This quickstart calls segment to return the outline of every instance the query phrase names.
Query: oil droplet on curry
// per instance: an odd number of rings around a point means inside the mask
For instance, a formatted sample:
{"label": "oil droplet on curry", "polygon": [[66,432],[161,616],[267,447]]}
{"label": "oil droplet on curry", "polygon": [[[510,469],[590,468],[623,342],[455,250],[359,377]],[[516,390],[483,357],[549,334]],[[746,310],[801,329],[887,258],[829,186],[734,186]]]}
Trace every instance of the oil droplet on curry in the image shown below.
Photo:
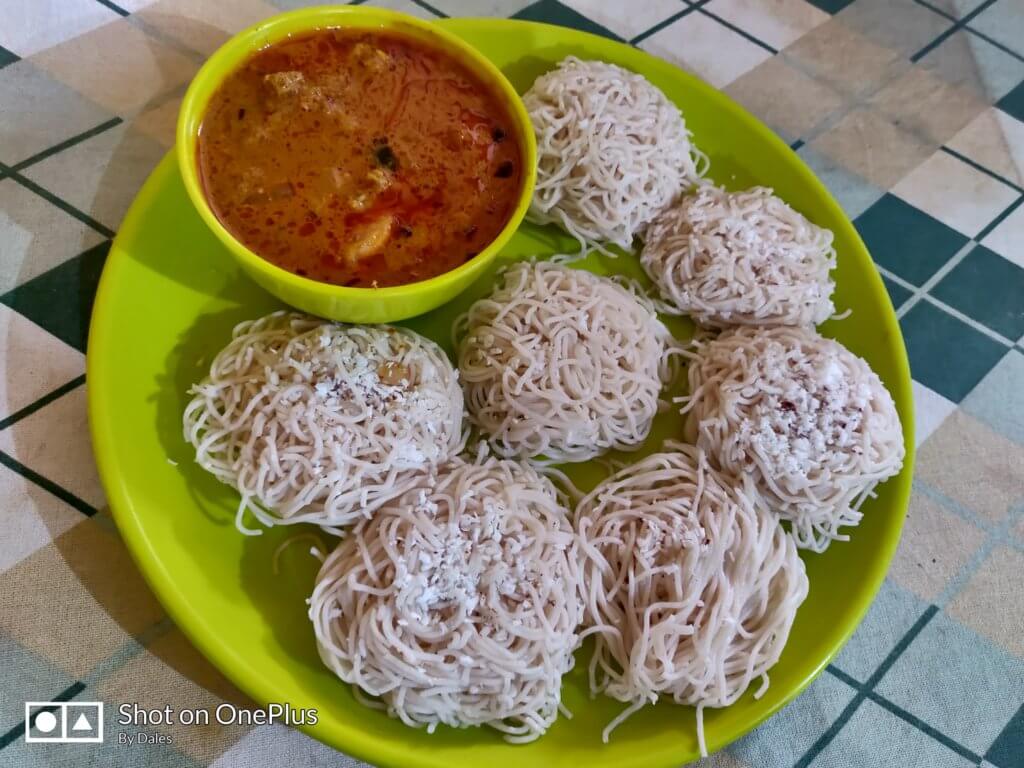
{"label": "oil droplet on curry", "polygon": [[507,111],[489,88],[453,58],[418,41],[392,35],[359,31],[326,30],[278,43],[259,52],[225,80],[211,100],[201,126],[198,152],[205,193],[218,219],[240,241],[262,257],[299,275],[343,286],[382,287],[424,280],[455,268],[483,250],[503,228],[517,204],[521,188],[521,156]]}

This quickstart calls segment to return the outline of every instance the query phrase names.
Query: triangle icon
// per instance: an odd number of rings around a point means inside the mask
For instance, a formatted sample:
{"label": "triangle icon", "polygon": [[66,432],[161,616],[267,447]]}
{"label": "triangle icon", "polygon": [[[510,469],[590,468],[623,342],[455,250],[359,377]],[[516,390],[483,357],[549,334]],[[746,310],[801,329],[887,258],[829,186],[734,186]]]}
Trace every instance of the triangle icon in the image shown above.
{"label": "triangle icon", "polygon": [[86,717],[84,713],[79,715],[72,727],[72,731],[91,731],[92,727]]}

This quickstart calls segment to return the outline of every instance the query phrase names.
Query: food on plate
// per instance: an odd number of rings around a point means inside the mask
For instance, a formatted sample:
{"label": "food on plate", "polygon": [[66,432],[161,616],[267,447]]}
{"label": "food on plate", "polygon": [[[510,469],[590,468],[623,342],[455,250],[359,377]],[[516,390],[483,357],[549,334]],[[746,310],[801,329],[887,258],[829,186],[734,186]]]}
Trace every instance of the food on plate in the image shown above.
{"label": "food on plate", "polygon": [[[723,745],[796,695],[853,627],[892,551],[910,472],[863,509],[873,517],[843,546],[865,498],[904,464],[903,436],[892,399],[866,363],[812,328],[833,315],[834,274],[852,281],[840,295],[858,299],[855,325],[824,325],[862,344],[871,324],[884,326],[869,357],[906,398],[904,361],[892,316],[868,261],[856,257],[837,275],[832,233],[810,221],[764,186],[729,192],[740,178],[771,182],[842,241],[848,225],[779,142],[707,88],[640,54],[528,27],[508,27],[528,45],[513,51],[501,26],[456,25],[436,32],[382,12],[315,10],[313,23],[371,24],[371,29],[322,29],[267,43],[303,23],[301,14],[259,25],[215,57],[184,101],[180,157],[189,198],[217,239],[172,235],[183,200],[166,163],[148,185],[111,257],[90,356],[98,453],[126,537],[189,631],[255,695],[321,709],[318,739],[384,763],[493,762],[678,762]],[[336,323],[283,311],[205,336],[215,313],[256,319],[269,305],[259,286],[319,313],[364,320],[439,310],[409,324],[435,340],[455,322],[455,345],[438,344],[406,328]],[[137,404],[189,368],[187,384],[131,411],[143,427],[171,407],[202,473],[156,439],[136,443],[115,398],[128,392]],[[529,200],[535,222],[512,241],[489,285],[452,300],[485,260],[448,272],[511,234]],[[157,353],[124,357],[139,335],[117,333],[140,303],[131,290],[166,299],[170,317],[143,332]],[[478,42],[516,80],[545,70],[519,104],[495,70],[453,40],[452,32]],[[649,74],[650,80],[613,64],[561,56],[598,49]],[[572,237],[592,256],[572,270],[564,253],[540,262]],[[680,400],[686,421],[667,411],[688,359],[690,394]],[[689,347],[684,324],[658,316],[668,308],[706,327]],[[231,518],[245,535],[286,525],[255,542],[218,523]],[[809,604],[807,572],[829,572]],[[177,354],[209,343],[199,364]],[[233,269],[215,242],[226,243],[242,272]],[[714,152],[717,180],[699,147]],[[666,432],[691,443],[660,442]]]}
{"label": "food on plate", "polygon": [[659,406],[659,391],[671,375],[673,339],[653,310],[637,293],[610,279],[552,263],[520,262],[506,269],[491,295],[476,302],[456,324],[459,364],[471,421],[485,435],[495,453],[507,457],[541,457],[556,461],[583,461],[613,449],[636,450],[647,436]]}
{"label": "food on plate", "polygon": [[833,541],[848,539],[839,529],[858,524],[862,516],[858,509],[878,483],[896,475],[902,467],[904,448],[902,428],[892,397],[866,362],[838,343],[811,330],[791,327],[762,328],[740,327],[700,342],[686,355],[692,358],[688,370],[690,395],[680,399],[687,417],[687,438],[695,442],[717,466],[739,480],[752,479],[759,504],[789,521],[798,546],[821,552]]}
{"label": "food on plate", "polygon": [[199,131],[199,162],[204,192],[217,218],[239,241],[261,257],[300,276],[341,286],[382,287],[416,282],[448,272],[482,251],[503,229],[517,205],[524,180],[521,152],[508,111],[498,95],[458,60],[423,41],[385,32],[333,29],[290,38],[261,49],[225,80],[209,103]]}
{"label": "food on plate", "polygon": [[705,184],[660,214],[648,228],[640,261],[664,299],[705,326],[766,325],[816,326],[835,313],[831,298],[834,286],[829,272],[836,266],[832,232],[816,226],[763,186],[736,192]]}
{"label": "food on plate", "polygon": [[604,739],[631,714],[662,697],[697,707],[698,737],[702,755],[706,755],[702,716],[703,707],[726,707],[736,701],[758,677],[762,677],[762,691],[768,686],[767,671],[779,660],[798,608],[808,593],[808,581],[796,548],[775,517],[757,510],[745,493],[710,468],[703,453],[690,446],[672,445],[673,451],[654,454],[608,478],[578,504],[575,521],[583,564],[581,576],[585,607],[584,636],[593,635],[596,642],[589,666],[590,688],[630,705],[605,728]]}
{"label": "food on plate", "polygon": [[236,523],[242,533],[259,533],[244,526],[244,515],[247,510],[264,526],[310,522],[333,530],[364,517],[461,451],[465,443],[463,395],[451,362],[434,342],[406,329],[383,326],[345,326],[298,314],[279,312],[236,326],[230,342],[214,359],[208,376],[190,390],[192,398],[184,413],[184,436],[195,448],[197,464],[240,492]]}
{"label": "food on plate", "polygon": [[504,733],[506,740],[519,744],[539,737],[555,721],[560,708],[562,675],[572,668],[582,610],[575,538],[567,513],[550,482],[529,466],[480,456],[474,461],[456,461],[433,478],[425,477],[356,526],[324,562],[308,605],[322,660],[366,702],[415,727],[487,725]]}

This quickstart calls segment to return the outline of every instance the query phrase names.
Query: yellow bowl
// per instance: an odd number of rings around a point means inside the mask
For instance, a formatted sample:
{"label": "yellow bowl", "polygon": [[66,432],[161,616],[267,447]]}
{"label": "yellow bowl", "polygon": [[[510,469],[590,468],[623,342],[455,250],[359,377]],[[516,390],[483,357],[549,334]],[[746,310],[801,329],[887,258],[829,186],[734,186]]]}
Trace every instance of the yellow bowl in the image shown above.
{"label": "yellow bowl", "polygon": [[[449,301],[472,283],[504,247],[520,225],[529,205],[536,179],[536,143],[529,117],[516,91],[500,70],[476,49],[449,32],[429,22],[393,11],[355,6],[324,6],[304,9],[271,17],[234,36],[211,56],[195,76],[183,100],[177,125],[176,150],[185,188],[198,213],[248,275],[263,288],[294,307],[329,319],[359,323],[393,322],[425,313]],[[433,278],[404,285],[374,289],[338,286],[305,278],[274,265],[238,241],[217,218],[206,199],[200,178],[197,147],[200,126],[208,103],[225,78],[256,52],[285,38],[325,28],[347,28],[390,31],[418,40],[455,58],[479,77],[506,104],[522,154],[524,170],[518,203],[508,222],[494,240],[476,256],[453,270]]]}

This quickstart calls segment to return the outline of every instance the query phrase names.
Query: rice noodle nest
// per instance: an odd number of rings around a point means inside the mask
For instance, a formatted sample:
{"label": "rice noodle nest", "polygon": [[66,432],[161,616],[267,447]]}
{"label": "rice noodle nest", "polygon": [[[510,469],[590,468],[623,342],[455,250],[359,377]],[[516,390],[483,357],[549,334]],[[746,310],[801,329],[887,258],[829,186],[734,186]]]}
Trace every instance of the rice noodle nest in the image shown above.
{"label": "rice noodle nest", "polygon": [[538,166],[537,183],[528,216],[537,223],[558,223],[585,247],[608,242],[629,250],[636,235],[683,190],[693,186],[707,171],[707,159],[693,147],[682,113],[660,90],[640,75],[608,63],[582,60],[570,55],[553,70],[539,77],[522,98],[537,137]]}
{"label": "rice noodle nest", "polygon": [[414,727],[487,725],[504,733],[507,741],[526,742],[541,736],[556,719],[560,708],[562,676],[572,668],[582,614],[577,549],[568,513],[551,483],[531,466],[480,456],[475,462],[458,460],[443,468],[435,479],[426,478],[358,524],[322,565],[308,609],[323,662],[358,692],[379,698],[365,701]]}
{"label": "rice noodle nest", "polygon": [[757,510],[744,491],[712,469],[703,453],[688,445],[666,444],[667,452],[654,454],[606,479],[577,505],[576,523],[582,560],[582,581],[586,610],[583,636],[594,634],[595,648],[589,667],[590,690],[632,704],[606,728],[605,736],[640,707],[666,696],[678,703],[698,706],[698,740],[705,755],[701,708],[729,706],[779,660],[797,611],[808,592],[808,579],[793,540],[783,531],[776,517]]}
{"label": "rice noodle nest", "polygon": [[506,457],[542,457],[555,461],[584,461],[612,449],[636,450],[647,436],[660,406],[659,392],[672,375],[674,341],[648,301],[612,279],[557,264],[520,262],[505,270],[491,296],[477,301],[456,324],[459,367],[471,422],[483,434],[496,454]]}
{"label": "rice noodle nest", "polygon": [[759,504],[789,521],[798,546],[823,552],[832,541],[849,538],[839,530],[861,521],[860,506],[877,484],[899,473],[905,452],[901,423],[891,395],[867,363],[837,342],[808,329],[789,327],[762,328],[742,327],[723,332],[717,338],[701,340],[685,356],[691,359],[688,369],[690,395],[679,399],[687,416],[686,437],[706,452],[719,468],[738,478],[751,477]]}
{"label": "rice noodle nest", "polygon": [[193,397],[184,412],[184,435],[195,448],[197,463],[242,495],[235,522],[243,533],[259,533],[244,526],[243,517],[247,510],[263,525],[313,523],[333,531],[369,514],[380,504],[403,491],[419,474],[431,472],[464,448],[466,437],[463,395],[452,363],[435,343],[407,329],[384,326],[347,326],[296,313],[279,312],[236,326],[230,343],[216,356],[205,379],[190,390]]}
{"label": "rice noodle nest", "polygon": [[832,232],[815,225],[763,186],[734,193],[706,184],[660,214],[648,229],[640,262],[664,299],[705,327],[724,327],[738,325],[786,325],[809,326],[821,324],[835,312],[831,297],[835,285],[829,274],[836,264]]}

